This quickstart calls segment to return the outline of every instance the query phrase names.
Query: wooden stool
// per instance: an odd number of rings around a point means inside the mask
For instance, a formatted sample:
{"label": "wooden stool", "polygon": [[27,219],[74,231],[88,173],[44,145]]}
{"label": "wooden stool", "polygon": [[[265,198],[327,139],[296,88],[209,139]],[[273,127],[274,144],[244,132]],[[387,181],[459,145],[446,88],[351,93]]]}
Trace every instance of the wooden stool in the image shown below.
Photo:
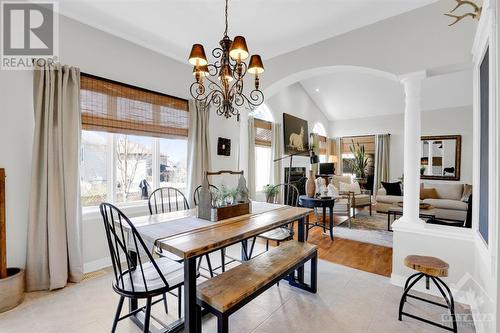
{"label": "wooden stool", "polygon": [[[457,326],[454,305],[454,300],[451,292],[447,285],[439,277],[447,277],[449,265],[441,259],[433,257],[426,256],[410,255],[405,258],[404,263],[408,267],[419,272],[412,275],[407,279],[405,285],[399,308],[399,321],[401,321],[403,315],[410,317],[455,333],[457,332]],[[409,297],[432,304],[449,309],[451,314],[453,327],[452,328],[402,311],[406,301],[408,296]],[[430,290],[430,281],[432,280],[445,300],[447,305],[431,301],[414,295],[410,295],[409,292],[423,276],[426,280],[426,289]],[[446,290],[447,294],[445,293],[444,289]]]}

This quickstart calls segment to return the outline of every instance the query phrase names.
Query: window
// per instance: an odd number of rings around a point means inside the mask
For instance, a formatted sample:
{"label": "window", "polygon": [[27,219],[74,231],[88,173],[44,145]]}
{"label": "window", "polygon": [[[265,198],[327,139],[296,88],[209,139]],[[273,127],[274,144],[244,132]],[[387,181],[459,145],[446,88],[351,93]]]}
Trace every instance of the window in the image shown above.
{"label": "window", "polygon": [[327,136],[325,128],[321,123],[317,122],[314,126],[312,132],[318,134],[318,135],[326,137]]}
{"label": "window", "polygon": [[366,175],[370,176],[374,174],[374,167],[375,145],[375,135],[370,135],[368,136],[359,136],[345,137],[341,138],[341,144],[342,170],[342,174],[345,176],[351,176],[352,178],[356,177],[355,172],[352,167],[352,164],[354,160],[354,156],[351,151],[351,147],[358,144],[364,146],[368,159],[368,165],[366,171]]}
{"label": "window", "polygon": [[262,191],[265,185],[269,184],[271,179],[272,147],[272,123],[261,119],[254,119],[255,137],[255,164],[256,168],[255,177],[255,181],[256,191]]}
{"label": "window", "polygon": [[177,98],[108,80],[82,74],[81,81],[82,133],[81,158],[81,184],[82,206],[95,206],[104,201],[118,203],[133,202],[146,199],[153,189],[163,186],[175,187],[185,192],[187,185],[187,140],[189,116],[187,110],[187,101]]}
{"label": "window", "polygon": [[153,184],[152,174],[153,138],[149,137],[119,134],[114,135],[115,140],[114,163],[116,168],[115,173],[116,177],[115,182],[115,203],[128,202],[146,199],[146,192],[142,192],[142,188],[148,184]]}
{"label": "window", "polygon": [[258,119],[266,121],[271,123],[275,121],[272,114],[270,110],[267,106],[266,104],[262,104],[257,108],[250,113],[249,115],[255,117],[253,118]]}
{"label": "window", "polygon": [[108,185],[111,180],[109,173],[108,157],[110,153],[109,138],[110,136],[106,133],[102,132],[86,131],[82,131],[81,144],[81,198],[83,206],[94,206],[99,204],[107,199]]}
{"label": "window", "polygon": [[160,157],[159,161],[160,177],[160,187],[176,187],[184,193],[186,193],[187,187],[187,140],[183,139],[160,139]]}
{"label": "window", "polygon": [[319,140],[319,158],[321,163],[326,163],[328,160],[328,155],[327,157],[328,149],[328,138],[325,136],[319,135],[318,142]]}

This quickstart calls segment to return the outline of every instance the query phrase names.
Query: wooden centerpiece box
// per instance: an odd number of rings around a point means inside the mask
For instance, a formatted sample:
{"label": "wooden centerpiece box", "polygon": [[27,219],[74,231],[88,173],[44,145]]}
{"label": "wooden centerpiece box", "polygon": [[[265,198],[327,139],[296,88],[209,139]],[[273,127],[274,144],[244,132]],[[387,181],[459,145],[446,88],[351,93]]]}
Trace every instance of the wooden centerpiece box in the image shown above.
{"label": "wooden centerpiece box", "polygon": [[[198,216],[199,218],[216,222],[222,220],[251,213],[251,205],[248,196],[248,190],[244,176],[242,171],[234,171],[223,170],[216,172],[207,172],[200,191],[200,202],[198,208]],[[229,196],[229,201],[227,197],[220,198],[220,193],[214,193],[210,188],[208,177],[211,176],[224,175],[222,174],[239,175],[238,185],[234,193]]]}

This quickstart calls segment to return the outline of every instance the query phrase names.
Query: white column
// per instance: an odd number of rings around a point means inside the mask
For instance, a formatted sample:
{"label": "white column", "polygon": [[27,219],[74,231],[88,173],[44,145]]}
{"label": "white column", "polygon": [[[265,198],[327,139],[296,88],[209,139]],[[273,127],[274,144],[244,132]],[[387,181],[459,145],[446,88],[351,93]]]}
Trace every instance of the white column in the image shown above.
{"label": "white column", "polygon": [[402,76],[400,81],[404,84],[405,95],[404,132],[404,199],[403,216],[401,220],[406,223],[418,223],[422,221],[419,218],[420,170],[419,172],[421,153],[420,141],[421,129],[421,91],[422,81],[425,77],[425,72],[417,72]]}
{"label": "white column", "polygon": [[432,175],[433,173],[433,154],[434,142],[433,140],[429,140],[428,143],[428,163],[426,173],[428,175]]}

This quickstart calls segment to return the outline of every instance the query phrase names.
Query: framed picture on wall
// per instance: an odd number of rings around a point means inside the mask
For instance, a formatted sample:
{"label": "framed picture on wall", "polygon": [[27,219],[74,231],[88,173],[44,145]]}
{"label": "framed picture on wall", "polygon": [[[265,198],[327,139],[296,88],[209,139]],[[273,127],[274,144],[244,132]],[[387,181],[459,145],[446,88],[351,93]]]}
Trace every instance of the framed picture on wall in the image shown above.
{"label": "framed picture on wall", "polygon": [[284,150],[285,154],[291,154],[298,153],[302,152],[307,153],[309,145],[308,123],[306,120],[284,113],[283,116]]}

